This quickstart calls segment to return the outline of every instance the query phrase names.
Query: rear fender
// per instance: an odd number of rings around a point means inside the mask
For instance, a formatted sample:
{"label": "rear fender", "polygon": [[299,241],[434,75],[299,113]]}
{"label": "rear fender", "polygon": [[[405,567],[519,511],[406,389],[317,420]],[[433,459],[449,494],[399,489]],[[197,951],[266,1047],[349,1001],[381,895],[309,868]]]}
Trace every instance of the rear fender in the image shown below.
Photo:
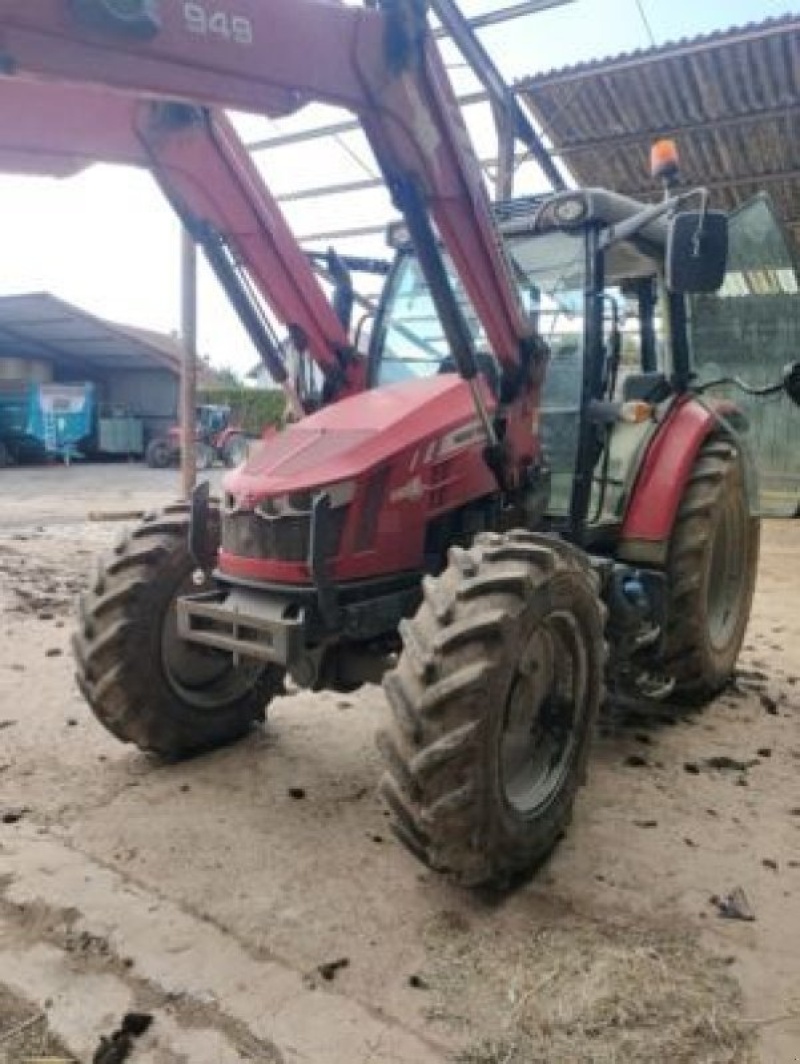
{"label": "rear fender", "polygon": [[687,483],[699,451],[706,439],[715,431],[721,431],[732,438],[742,453],[745,485],[750,513],[757,513],[757,479],[750,448],[724,417],[692,397],[686,397],[673,404],[643,455],[635,480],[623,522],[617,555],[622,560],[635,564],[662,567],[666,564],[670,537]]}
{"label": "rear fender", "polygon": [[702,403],[707,405],[714,418],[716,431],[722,431],[736,443],[741,455],[747,505],[751,517],[756,518],[760,517],[760,485],[755,452],[748,435],[749,423],[746,415],[740,406],[730,400],[708,399],[704,397]]}

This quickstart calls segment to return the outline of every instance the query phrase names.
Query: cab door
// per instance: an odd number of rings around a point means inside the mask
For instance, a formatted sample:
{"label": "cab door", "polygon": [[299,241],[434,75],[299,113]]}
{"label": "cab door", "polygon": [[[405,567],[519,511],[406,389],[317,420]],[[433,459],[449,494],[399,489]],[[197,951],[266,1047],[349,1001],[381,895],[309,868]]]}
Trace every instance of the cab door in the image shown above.
{"label": "cab door", "polygon": [[[800,358],[800,306],[797,261],[768,196],[761,193],[732,214],[729,220],[729,260],[725,282],[718,293],[691,298],[690,336],[693,359],[700,383],[724,376],[739,377],[758,387],[781,379],[783,366]],[[794,516],[800,505],[800,433],[796,409],[784,393],[768,400],[749,396],[735,389],[722,387],[707,392],[708,397],[730,400],[746,415],[746,431],[759,471],[761,513],[777,516]]]}

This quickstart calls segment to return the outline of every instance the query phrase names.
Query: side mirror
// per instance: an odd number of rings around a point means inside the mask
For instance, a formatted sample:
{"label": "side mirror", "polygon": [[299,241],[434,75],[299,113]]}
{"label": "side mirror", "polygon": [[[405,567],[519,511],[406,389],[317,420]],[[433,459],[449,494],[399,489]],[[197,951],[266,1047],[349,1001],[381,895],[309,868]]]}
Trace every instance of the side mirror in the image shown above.
{"label": "side mirror", "polygon": [[800,406],[800,362],[795,362],[785,366],[783,383],[784,389],[789,397],[796,405]]}
{"label": "side mirror", "polygon": [[725,277],[728,249],[728,218],[725,212],[708,210],[704,212],[696,211],[678,213],[670,220],[666,248],[666,282],[669,290],[676,293],[690,294],[716,292],[721,286]]}

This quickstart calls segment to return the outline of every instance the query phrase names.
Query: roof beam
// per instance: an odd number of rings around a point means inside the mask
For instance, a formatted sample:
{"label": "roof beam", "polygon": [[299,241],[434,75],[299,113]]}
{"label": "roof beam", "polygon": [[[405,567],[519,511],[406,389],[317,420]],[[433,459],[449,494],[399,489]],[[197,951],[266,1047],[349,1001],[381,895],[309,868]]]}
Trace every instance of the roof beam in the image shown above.
{"label": "roof beam", "polygon": [[329,241],[358,238],[378,235],[386,233],[386,224],[376,224],[344,229],[324,231],[301,236],[297,238],[299,243],[303,244],[318,241]]}
{"label": "roof beam", "polygon": [[[345,120],[278,135],[262,140],[250,142],[246,146],[250,152],[254,152],[282,148],[331,136],[337,136],[351,132],[359,131],[362,127],[358,120]],[[488,95],[485,91],[481,90],[458,96],[457,101],[463,107],[469,106],[488,101]]]}
{"label": "roof beam", "polygon": [[[335,136],[358,130],[362,127],[357,120],[347,120],[328,124],[303,131],[298,131],[248,143],[247,148],[252,152],[268,150],[305,142],[327,136]],[[513,5],[467,19],[468,25],[474,30],[505,23],[521,17],[527,16],[574,2],[574,0],[523,0]],[[484,91],[458,96],[458,101],[462,107],[486,101],[489,95]],[[442,25],[432,29],[432,35],[438,39],[452,36]],[[517,93],[517,87],[512,87],[510,91]]]}
{"label": "roof beam", "polygon": [[[575,0],[521,0],[523,1],[493,12],[489,12],[467,19],[469,26],[473,29],[479,29],[507,22],[522,17],[537,13],[573,2]],[[432,31],[434,37],[439,38],[451,36],[443,27],[437,27]]]}
{"label": "roof beam", "polygon": [[[276,198],[279,203],[283,204],[318,198],[323,196],[361,192],[378,188],[385,188],[385,181],[381,178],[366,178],[363,179],[322,186],[311,187],[281,194],[276,194]],[[519,151],[515,153],[514,159],[517,164],[528,160],[535,161],[528,151]],[[497,160],[495,156],[479,158],[480,164],[484,167],[496,165]]]}
{"label": "roof beam", "polygon": [[[747,176],[740,175],[695,183],[682,179],[677,187],[681,190],[688,190],[694,187],[703,187],[709,190],[724,190],[751,186],[758,190],[765,185],[770,185],[782,182],[797,181],[799,174],[797,168],[791,168],[786,170],[775,171]],[[652,197],[658,193],[651,187],[632,190],[618,189],[623,193],[634,198],[641,197]]]}
{"label": "roof beam", "polygon": [[40,339],[35,339],[17,330],[6,322],[1,322],[0,327],[0,352],[7,348],[8,353],[15,352],[14,357],[24,358],[29,357],[41,358],[56,365],[68,363],[70,367],[86,373],[92,373],[92,365],[87,361],[62,350],[58,347]]}

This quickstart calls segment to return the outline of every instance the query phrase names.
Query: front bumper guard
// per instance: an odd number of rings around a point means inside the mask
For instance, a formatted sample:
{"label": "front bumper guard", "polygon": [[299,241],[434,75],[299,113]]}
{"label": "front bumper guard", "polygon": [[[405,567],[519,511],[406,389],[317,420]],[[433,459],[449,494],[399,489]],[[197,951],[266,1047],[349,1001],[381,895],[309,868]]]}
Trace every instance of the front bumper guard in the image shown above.
{"label": "front bumper guard", "polygon": [[306,653],[305,621],[301,610],[298,616],[296,605],[244,588],[237,588],[183,596],[177,602],[178,636],[193,643],[228,652],[236,656],[249,658],[289,668]]}

